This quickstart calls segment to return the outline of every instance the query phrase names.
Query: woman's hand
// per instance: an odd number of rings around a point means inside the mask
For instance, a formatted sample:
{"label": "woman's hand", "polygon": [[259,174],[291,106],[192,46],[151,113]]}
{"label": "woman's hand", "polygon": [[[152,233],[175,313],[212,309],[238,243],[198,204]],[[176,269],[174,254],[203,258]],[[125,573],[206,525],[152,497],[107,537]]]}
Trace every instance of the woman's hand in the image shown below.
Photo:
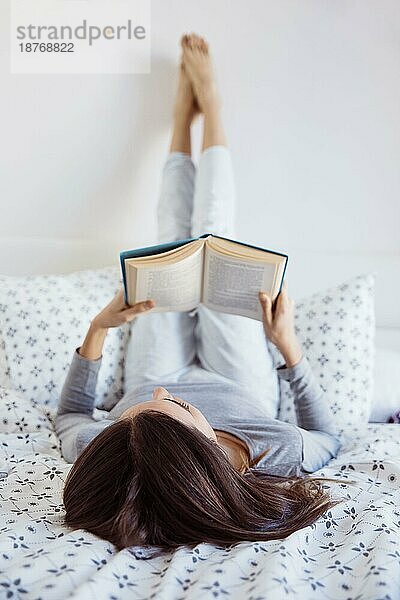
{"label": "woman's hand", "polygon": [[130,306],[126,305],[124,301],[124,292],[121,288],[112,301],[92,320],[83,344],[79,347],[78,352],[81,356],[89,360],[99,360],[102,356],[102,351],[108,328],[113,327],[117,327],[125,323],[130,321],[137,315],[148,311],[155,306],[155,302],[150,300]]}
{"label": "woman's hand", "polygon": [[282,289],[277,299],[275,309],[272,308],[272,302],[270,296],[264,292],[260,292],[259,297],[263,312],[263,321],[265,334],[272,343],[278,348],[285,360],[287,368],[293,366],[301,360],[302,356],[302,351],[295,332],[294,321],[294,300],[288,297],[286,284],[283,284]]}
{"label": "woman's hand", "polygon": [[122,287],[113,299],[92,321],[92,325],[97,329],[107,329],[111,327],[118,327],[125,323],[133,320],[136,315],[150,311],[155,305],[153,299],[138,303],[132,306],[125,304],[124,297],[124,291]]}

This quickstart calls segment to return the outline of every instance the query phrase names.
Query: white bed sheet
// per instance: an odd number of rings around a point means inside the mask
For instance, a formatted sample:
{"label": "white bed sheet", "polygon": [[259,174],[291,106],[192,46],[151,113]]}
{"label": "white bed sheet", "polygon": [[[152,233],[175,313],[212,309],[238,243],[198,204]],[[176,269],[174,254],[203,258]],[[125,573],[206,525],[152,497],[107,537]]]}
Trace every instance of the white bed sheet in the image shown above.
{"label": "white bed sheet", "polygon": [[355,480],[355,484],[328,484],[334,496],[344,497],[345,501],[330,511],[313,526],[303,529],[285,540],[262,543],[243,543],[230,550],[202,544],[191,550],[183,549],[160,558],[144,559],[140,547],[117,552],[112,545],[82,530],[71,531],[61,526],[63,511],[61,500],[62,485],[70,466],[62,458],[52,424],[54,412],[34,406],[14,392],[0,387],[0,533],[0,598],[57,600],[69,598],[86,600],[137,599],[206,599],[210,598],[268,600],[286,597],[372,600],[400,598],[400,425],[370,425],[345,432],[345,443],[338,458],[318,474]]}

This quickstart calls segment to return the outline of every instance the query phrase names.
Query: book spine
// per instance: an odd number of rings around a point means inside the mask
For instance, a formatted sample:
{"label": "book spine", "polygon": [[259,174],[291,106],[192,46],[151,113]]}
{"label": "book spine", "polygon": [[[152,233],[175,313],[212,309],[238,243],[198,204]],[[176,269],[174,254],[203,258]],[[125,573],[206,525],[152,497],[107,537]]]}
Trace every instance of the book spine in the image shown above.
{"label": "book spine", "polygon": [[121,254],[120,255],[120,265],[124,290],[124,296],[125,304],[128,304],[128,297],[127,288],[126,277],[125,262]]}

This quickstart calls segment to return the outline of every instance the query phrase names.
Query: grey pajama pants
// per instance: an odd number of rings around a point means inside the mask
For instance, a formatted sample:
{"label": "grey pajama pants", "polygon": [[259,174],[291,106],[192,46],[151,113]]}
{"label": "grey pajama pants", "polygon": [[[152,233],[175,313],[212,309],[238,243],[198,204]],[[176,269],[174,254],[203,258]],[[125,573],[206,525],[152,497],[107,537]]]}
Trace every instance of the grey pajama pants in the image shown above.
{"label": "grey pajama pants", "polygon": [[[270,404],[272,417],[276,415],[279,398],[277,377],[266,343],[262,323],[245,317],[215,312],[201,305],[193,311],[180,313],[176,312],[151,313],[140,316],[132,322],[125,360],[125,392],[144,384],[167,387],[171,383],[227,381],[235,381],[249,388],[249,394],[253,392]],[[201,155],[197,171],[189,155],[179,152],[170,153],[163,170],[161,188],[157,212],[159,242],[166,242],[211,233],[231,238],[235,238],[234,219],[235,191],[231,157],[227,148],[223,146],[214,146],[206,149]]]}

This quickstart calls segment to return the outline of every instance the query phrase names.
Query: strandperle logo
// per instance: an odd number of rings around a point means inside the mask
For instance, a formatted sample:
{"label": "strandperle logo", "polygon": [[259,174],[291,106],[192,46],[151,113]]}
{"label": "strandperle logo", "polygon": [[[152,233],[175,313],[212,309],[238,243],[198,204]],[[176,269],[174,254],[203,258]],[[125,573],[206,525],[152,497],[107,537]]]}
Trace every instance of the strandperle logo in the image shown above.
{"label": "strandperle logo", "polygon": [[10,45],[10,72],[15,73],[63,73],[67,74],[92,73],[116,74],[121,73],[150,73],[150,0],[11,0]]}
{"label": "strandperle logo", "polygon": [[110,40],[133,39],[140,40],[144,40],[146,36],[146,28],[142,25],[134,25],[130,18],[125,25],[119,25],[115,26],[109,25],[101,26],[89,24],[85,18],[80,26],[73,27],[66,25],[39,25],[17,26],[17,40],[44,41],[55,41],[87,40],[90,46],[97,40],[101,39]]}

